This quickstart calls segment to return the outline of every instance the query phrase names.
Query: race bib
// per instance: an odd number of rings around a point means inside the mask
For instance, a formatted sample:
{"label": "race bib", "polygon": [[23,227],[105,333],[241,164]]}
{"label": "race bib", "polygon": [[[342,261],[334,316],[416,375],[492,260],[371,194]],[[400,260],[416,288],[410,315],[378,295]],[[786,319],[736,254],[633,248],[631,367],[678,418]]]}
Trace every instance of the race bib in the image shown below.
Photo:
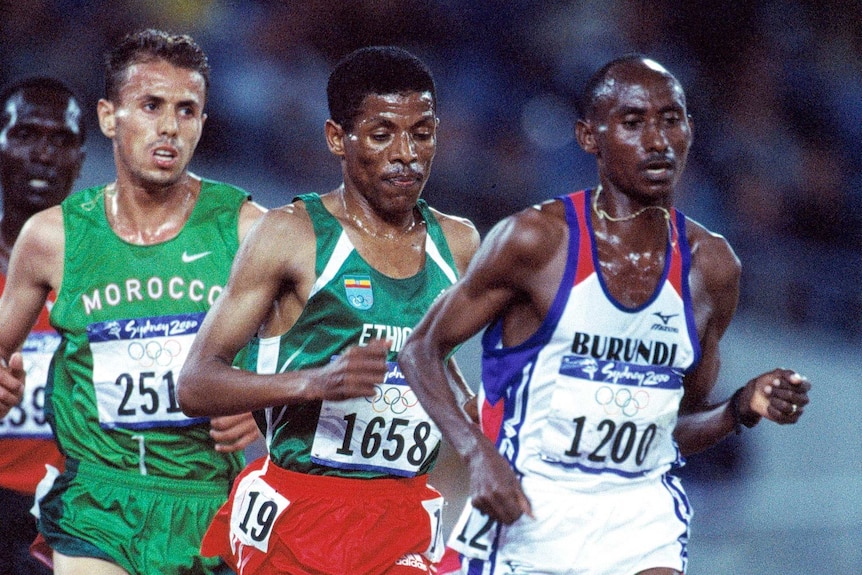
{"label": "race bib", "polygon": [[176,395],[176,379],[184,363],[190,347],[204,317],[204,312],[196,313],[95,323],[86,327],[93,359],[93,381],[97,398],[100,424],[104,428],[118,427],[136,429],[170,426],[185,426],[205,421],[209,418],[188,418],[181,410]]}
{"label": "race bib", "polygon": [[441,496],[431,499],[423,500],[422,504],[429,517],[430,525],[431,540],[428,548],[423,554],[427,559],[433,563],[437,563],[442,559],[445,549],[443,535],[442,513],[445,499]]}
{"label": "race bib", "polygon": [[314,438],[311,454],[315,463],[337,468],[376,471],[403,477],[413,477],[437,447],[442,435],[420,404],[404,378],[396,362],[388,362],[389,368],[383,383],[377,385],[374,397],[362,397],[341,401],[324,401]]}
{"label": "race bib", "polygon": [[683,393],[681,372],[667,366],[639,365],[569,355],[563,358],[553,393],[550,413],[542,432],[542,458],[550,463],[593,470],[605,470],[628,476],[640,475],[676,459],[676,451],[671,437],[676,421],[678,407]]}
{"label": "race bib", "polygon": [[492,551],[493,538],[497,535],[496,521],[474,507],[468,499],[462,512],[449,537],[448,546],[466,557],[475,559],[488,560]]}
{"label": "race bib", "polygon": [[264,553],[268,552],[270,539],[276,521],[289,506],[290,501],[281,495],[262,478],[265,470],[261,470],[251,473],[242,479],[238,485],[234,498],[230,522],[231,527],[230,532],[232,547],[236,549],[236,543],[253,547]]}
{"label": "race bib", "polygon": [[61,340],[60,336],[54,332],[33,332],[27,337],[23,349],[24,368],[26,373],[26,381],[22,401],[10,410],[0,422],[0,437],[11,437],[45,439],[53,439],[53,433],[44,415],[45,391],[50,363]]}

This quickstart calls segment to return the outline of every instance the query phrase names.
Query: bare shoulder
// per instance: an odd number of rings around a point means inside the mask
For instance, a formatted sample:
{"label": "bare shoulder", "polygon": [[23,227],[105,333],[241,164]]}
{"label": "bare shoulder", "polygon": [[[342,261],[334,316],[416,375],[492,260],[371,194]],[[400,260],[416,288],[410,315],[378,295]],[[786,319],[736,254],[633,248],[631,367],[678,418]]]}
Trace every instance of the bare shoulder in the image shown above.
{"label": "bare shoulder", "polygon": [[429,208],[447,235],[451,232],[452,234],[469,235],[478,235],[475,225],[467,218],[444,213],[434,208],[429,206]]}
{"label": "bare shoulder", "polygon": [[687,234],[692,256],[692,268],[700,274],[707,280],[707,284],[722,289],[726,286],[738,284],[741,274],[741,262],[725,237],[709,230],[699,223],[689,218],[686,224]]}
{"label": "bare shoulder", "polygon": [[314,259],[316,251],[316,240],[313,225],[303,203],[297,202],[268,210],[257,218],[240,251],[239,258],[259,266],[264,266],[272,270],[290,283],[300,281],[307,276],[314,273]]}
{"label": "bare shoulder", "polygon": [[249,200],[242,203],[239,212],[239,237],[241,242],[254,224],[267,210],[262,206],[251,200]]}
{"label": "bare shoulder", "polygon": [[440,225],[456,263],[460,273],[464,272],[480,244],[480,235],[474,224],[467,218],[442,213],[434,208],[430,208],[433,214]]}
{"label": "bare shoulder", "polygon": [[558,200],[550,200],[522,210],[502,220],[492,231],[495,241],[507,247],[511,257],[517,257],[518,263],[532,266],[546,262],[558,253],[559,248],[565,244],[568,234],[564,205]]}
{"label": "bare shoulder", "polygon": [[[64,223],[62,210],[61,206],[55,206],[32,215],[25,224],[15,245],[27,251],[29,255],[44,255],[57,254],[62,255],[65,242]],[[33,249],[37,253],[32,253]]]}
{"label": "bare shoulder", "polygon": [[313,237],[314,233],[312,224],[303,202],[297,202],[270,209],[258,215],[256,219],[254,234],[259,240],[272,242],[281,241],[287,241],[291,245],[302,241],[309,236]]}
{"label": "bare shoulder", "polygon": [[14,246],[10,263],[10,267],[17,267],[26,270],[33,282],[44,285],[56,290],[61,286],[65,244],[65,236],[63,215],[61,206],[53,206],[30,217],[25,224]]}

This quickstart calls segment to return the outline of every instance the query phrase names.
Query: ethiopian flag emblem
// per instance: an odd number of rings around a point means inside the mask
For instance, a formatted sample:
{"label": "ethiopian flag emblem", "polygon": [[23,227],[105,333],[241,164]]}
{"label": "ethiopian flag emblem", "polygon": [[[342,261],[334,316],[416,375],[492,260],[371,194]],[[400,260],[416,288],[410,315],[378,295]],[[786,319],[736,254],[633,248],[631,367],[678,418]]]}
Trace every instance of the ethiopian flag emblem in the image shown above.
{"label": "ethiopian flag emblem", "polygon": [[344,283],[347,300],[354,308],[361,310],[367,310],[371,308],[373,304],[373,293],[370,276],[344,276]]}

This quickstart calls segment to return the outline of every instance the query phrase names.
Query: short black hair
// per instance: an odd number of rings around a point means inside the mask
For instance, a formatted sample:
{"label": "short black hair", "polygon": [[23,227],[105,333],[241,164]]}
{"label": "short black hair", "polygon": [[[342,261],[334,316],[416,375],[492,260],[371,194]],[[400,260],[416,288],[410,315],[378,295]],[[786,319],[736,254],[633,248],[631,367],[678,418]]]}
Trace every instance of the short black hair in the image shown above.
{"label": "short black hair", "polygon": [[175,34],[153,29],[146,29],[127,35],[105,55],[105,97],[110,101],[116,101],[127,69],[135,64],[160,60],[164,60],[176,67],[192,70],[201,74],[205,82],[205,96],[209,89],[209,76],[210,70],[207,55],[191,36],[183,34]]}
{"label": "short black hair", "polygon": [[330,118],[348,132],[352,130],[354,122],[359,113],[362,104],[367,95],[403,94],[411,92],[430,92],[433,101],[432,105],[436,108],[436,89],[432,74],[429,69],[420,59],[404,49],[394,46],[372,46],[358,49],[345,57],[338,63],[330,74],[327,86],[327,94]]}
{"label": "short black hair", "polygon": [[[8,102],[19,93],[26,93],[27,98],[42,102],[53,100],[61,100],[65,101],[72,100],[83,110],[80,99],[75,92],[64,83],[56,78],[44,76],[36,76],[22,79],[8,85],[0,91],[0,130],[5,129],[11,119],[6,109]],[[86,128],[82,113],[78,119],[78,123],[80,142],[84,143],[86,136]]]}
{"label": "short black hair", "polygon": [[609,76],[613,70],[619,66],[652,59],[644,54],[640,53],[628,53],[611,60],[605,64],[590,77],[586,83],[581,96],[578,102],[577,111],[580,118],[585,119],[589,119],[594,111],[597,103],[604,94],[604,86]]}

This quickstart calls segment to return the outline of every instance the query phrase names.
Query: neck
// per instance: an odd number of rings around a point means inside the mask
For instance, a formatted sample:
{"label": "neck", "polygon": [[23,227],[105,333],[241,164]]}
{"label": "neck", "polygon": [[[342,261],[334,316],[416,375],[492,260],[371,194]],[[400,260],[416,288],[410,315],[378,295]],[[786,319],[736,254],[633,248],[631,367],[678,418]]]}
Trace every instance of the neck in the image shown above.
{"label": "neck", "polygon": [[592,207],[598,220],[605,220],[616,223],[622,222],[626,222],[634,220],[649,210],[655,210],[661,212],[665,222],[668,232],[668,237],[672,245],[675,245],[675,238],[673,234],[673,227],[671,223],[671,217],[669,209],[660,205],[650,205],[642,207],[634,212],[624,216],[612,216],[603,208],[599,207],[599,199],[603,189],[600,183],[595,190],[592,203]]}
{"label": "neck", "polygon": [[419,226],[424,225],[424,221],[421,217],[417,216],[415,206],[410,212],[405,221],[399,224],[391,225],[387,223],[380,217],[370,217],[366,212],[374,210],[362,210],[361,207],[354,208],[358,214],[351,209],[357,202],[347,200],[347,194],[343,185],[339,189],[344,216],[357,230],[374,238],[392,241],[397,240],[409,235]]}
{"label": "neck", "polygon": [[193,179],[188,179],[178,184],[153,191],[138,187],[115,183],[105,186],[105,210],[110,225],[119,236],[130,243],[145,245],[160,243],[176,236],[190,216],[200,191],[200,181]]}

